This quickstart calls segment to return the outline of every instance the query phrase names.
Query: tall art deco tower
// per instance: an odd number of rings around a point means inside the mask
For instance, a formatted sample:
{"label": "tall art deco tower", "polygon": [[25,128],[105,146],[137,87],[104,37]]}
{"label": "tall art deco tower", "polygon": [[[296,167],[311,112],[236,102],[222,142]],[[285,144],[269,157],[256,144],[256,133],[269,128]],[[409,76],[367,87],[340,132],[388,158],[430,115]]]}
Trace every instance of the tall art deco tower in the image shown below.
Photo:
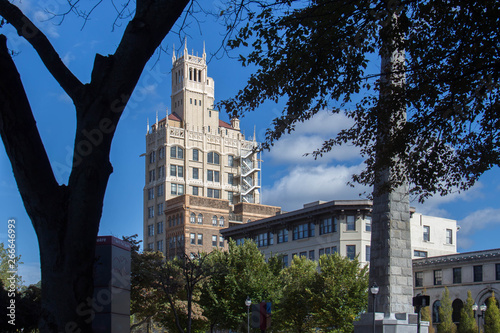
{"label": "tall art deco tower", "polygon": [[209,252],[215,247],[227,247],[218,229],[273,215],[279,208],[260,205],[260,178],[261,162],[254,135],[253,140],[247,140],[241,132],[238,118],[232,118],[229,124],[219,119],[219,111],[214,109],[214,80],[207,75],[206,53],[204,49],[202,57],[189,54],[185,43],[183,54],[172,57],[172,78],[171,113],[164,119],[156,121],[147,131],[146,138],[144,204],[144,249],[163,251],[168,258],[185,253]]}

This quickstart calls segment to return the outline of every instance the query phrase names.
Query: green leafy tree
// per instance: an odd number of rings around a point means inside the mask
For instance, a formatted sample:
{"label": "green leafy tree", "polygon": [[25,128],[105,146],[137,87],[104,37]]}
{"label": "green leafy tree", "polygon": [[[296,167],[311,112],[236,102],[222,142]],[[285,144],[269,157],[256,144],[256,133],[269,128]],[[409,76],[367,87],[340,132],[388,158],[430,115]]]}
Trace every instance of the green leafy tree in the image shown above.
{"label": "green leafy tree", "polygon": [[266,300],[274,303],[281,291],[277,281],[274,260],[271,260],[271,265],[267,264],[264,256],[253,241],[247,239],[242,245],[238,245],[233,241],[229,241],[229,252],[215,251],[211,253],[211,259],[217,262],[219,267],[203,286],[200,302],[210,323],[210,328],[241,330],[247,325],[247,308],[245,304],[246,297],[250,297],[254,304]]}
{"label": "green leafy tree", "polygon": [[291,265],[283,270],[280,279],[283,286],[283,294],[279,301],[275,306],[276,312],[273,316],[273,325],[278,326],[278,329],[287,332],[315,332],[317,313],[319,304],[316,304],[316,299],[315,295],[319,288],[316,284],[318,279],[317,274],[317,262],[308,259],[302,256],[295,256],[292,260]]}
{"label": "green leafy tree", "polygon": [[22,256],[16,256],[14,252],[9,252],[10,248],[3,243],[0,243],[0,279],[5,287],[8,289],[10,286],[14,286],[16,289],[20,289],[22,284],[22,278],[18,274],[18,266],[23,263],[20,260]]}
{"label": "green leafy tree", "polygon": [[452,303],[449,295],[449,291],[446,286],[442,294],[441,303],[439,310],[439,314],[440,322],[438,326],[438,333],[455,333],[457,329],[455,324],[453,323],[452,316],[453,309],[452,308]]}
{"label": "green leafy tree", "polygon": [[330,255],[324,255],[319,258],[319,271],[317,275],[315,301],[315,317],[316,326],[321,329],[327,331],[333,327],[339,332],[352,332],[354,328],[353,323],[360,313],[367,310],[368,286],[368,266],[361,267],[358,258],[351,260],[337,253]]}
{"label": "green leafy tree", "polygon": [[458,333],[477,333],[477,326],[475,317],[474,312],[472,308],[474,301],[472,298],[470,289],[469,291],[468,289],[466,302],[461,310],[461,315],[460,322],[458,328]]}
{"label": "green leafy tree", "polygon": [[487,308],[484,319],[484,333],[489,333],[500,332],[500,311],[498,307],[498,303],[493,292],[492,296],[486,301]]}
{"label": "green leafy tree", "polygon": [[[388,182],[395,187],[408,179],[412,193],[419,195],[422,200],[435,193],[443,195],[457,189],[468,189],[487,170],[500,163],[499,126],[497,120],[499,93],[499,77],[497,67],[500,56],[496,50],[500,36],[497,20],[500,10],[495,0],[477,1],[460,0],[416,1],[326,1],[242,1],[230,1],[231,7],[224,12],[230,20],[229,29],[235,29],[235,22],[244,22],[228,44],[230,48],[249,48],[239,50],[242,64],[256,66],[255,72],[236,96],[221,103],[232,116],[258,109],[265,101],[286,101],[281,115],[276,117],[268,130],[264,147],[269,147],[283,135],[294,130],[295,125],[312,117],[322,109],[337,113],[344,112],[355,124],[328,140],[313,153],[320,157],[341,143],[351,143],[360,148],[368,167],[352,179],[373,186],[377,172],[392,167],[396,157],[401,164]],[[389,71],[373,63],[378,55],[388,54],[384,48],[389,45],[406,55],[404,65]],[[408,121],[404,124],[392,121],[382,109],[379,96],[389,96],[396,104],[407,106]],[[395,74],[405,76],[404,85],[388,94],[380,93],[385,77]],[[384,135],[384,151],[377,151],[378,123],[385,121],[384,125],[392,130]],[[395,29],[384,29],[392,24],[394,16],[399,18]]]}
{"label": "green leafy tree", "polygon": [[435,332],[434,327],[432,323],[431,311],[429,306],[428,306],[421,308],[421,321],[425,321],[429,323],[428,329],[428,333],[433,333]]}
{"label": "green leafy tree", "polygon": [[[42,314],[39,328],[43,332],[62,332],[70,329],[75,331],[90,332],[92,307],[93,284],[93,267],[96,242],[107,184],[113,169],[109,157],[113,138],[119,121],[145,66],[183,11],[189,0],[155,0],[125,1],[115,7],[119,12],[119,17],[130,19],[114,53],[106,56],[96,54],[92,72],[87,75],[89,82],[81,82],[64,63],[49,39],[11,0],[0,0],[0,30],[10,26],[35,50],[46,68],[72,101],[75,108],[76,127],[71,172],[66,184],[58,184],[34,117],[31,105],[11,52],[8,48],[6,35],[0,33],[0,135],[4,144],[22,200],[37,235],[40,251],[42,282]],[[87,18],[95,8],[95,4],[68,1],[67,13],[76,13]],[[90,314],[82,317],[81,312]]]}

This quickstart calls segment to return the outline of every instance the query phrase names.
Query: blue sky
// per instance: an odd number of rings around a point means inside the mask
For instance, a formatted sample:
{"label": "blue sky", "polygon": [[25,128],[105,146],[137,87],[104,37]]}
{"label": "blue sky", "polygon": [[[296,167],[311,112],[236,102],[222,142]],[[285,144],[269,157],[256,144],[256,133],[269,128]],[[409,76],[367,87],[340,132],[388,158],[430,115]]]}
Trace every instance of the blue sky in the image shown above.
{"label": "blue sky", "polygon": [[[208,56],[218,50],[222,42],[224,29],[211,18],[198,14],[198,22],[188,19],[190,25],[179,35],[172,32],[163,43],[166,53],[157,54],[147,67],[121,120],[112,146],[111,159],[114,169],[108,184],[99,234],[117,236],[137,234],[142,238],[142,191],[144,184],[144,159],[140,156],[145,150],[145,139],[147,119],[152,123],[158,111],[160,119],[166,115],[166,108],[170,106],[170,76],[172,44],[180,49],[186,32],[189,52],[202,53],[204,41]],[[350,122],[345,117],[322,112],[308,122],[298,125],[295,133],[286,136],[275,145],[271,151],[263,154],[262,200],[264,204],[277,205],[288,211],[301,208],[304,203],[320,200],[355,199],[367,189],[346,187],[346,183],[352,173],[360,170],[362,163],[357,150],[351,147],[340,147],[319,160],[304,156]],[[59,183],[67,183],[75,128],[75,115],[72,103],[41,63],[31,46],[19,38],[8,27],[0,28],[0,33],[7,35],[10,48],[18,52],[15,59],[36,118],[37,124]],[[115,14],[107,1],[97,8],[82,30],[83,22],[70,15],[59,25],[57,20],[49,20],[49,12],[63,12],[66,0],[25,0],[15,2],[34,21],[49,38],[63,60],[81,81],[88,82],[95,54],[109,54],[114,52],[126,22],[112,31]],[[499,170],[495,168],[484,175],[476,186],[467,192],[429,199],[424,205],[411,203],[420,213],[455,219],[461,227],[458,236],[459,252],[497,248],[500,237],[500,203],[498,199],[500,193]],[[40,278],[38,245],[35,234],[24,208],[2,143],[0,147],[0,242],[7,241],[7,220],[15,218],[18,250],[24,263],[19,269],[26,283],[36,283]],[[252,69],[241,67],[235,53],[210,60],[207,74],[215,80],[215,97],[219,100],[231,97],[243,86]],[[241,126],[247,137],[251,137],[256,127],[257,140],[262,141],[272,119],[280,113],[279,105],[267,102],[259,111],[247,114],[241,120]],[[219,2],[211,2],[208,9],[215,9]],[[222,119],[228,121],[227,115],[221,114]]]}

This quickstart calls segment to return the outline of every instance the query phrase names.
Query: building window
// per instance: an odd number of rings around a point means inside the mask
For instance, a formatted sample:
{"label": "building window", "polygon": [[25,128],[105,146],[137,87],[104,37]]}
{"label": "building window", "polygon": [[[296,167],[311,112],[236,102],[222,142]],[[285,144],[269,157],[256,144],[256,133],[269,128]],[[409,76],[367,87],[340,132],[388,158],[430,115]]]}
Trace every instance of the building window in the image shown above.
{"label": "building window", "polygon": [[[337,246],[333,246],[331,249],[331,254],[337,253]],[[326,252],[326,249],[325,250]]]}
{"label": "building window", "polygon": [[150,206],[152,207],[148,207],[148,218],[153,218],[154,216],[154,206]]}
{"label": "building window", "polygon": [[371,247],[368,245],[366,245],[365,250],[365,260],[366,262],[370,262],[371,252]]}
{"label": "building window", "polygon": [[163,251],[163,240],[159,240],[158,242],[157,240],[157,250],[159,251]]}
{"label": "building window", "polygon": [[439,313],[440,304],[440,300],[438,300],[433,303],[433,308],[432,315],[433,323],[438,323],[440,322]]}
{"label": "building window", "polygon": [[164,226],[164,222],[162,221],[160,222],[158,222],[157,225],[157,233],[159,234],[163,233]]}
{"label": "building window", "polygon": [[303,239],[304,238],[313,237],[314,235],[314,224],[312,223],[304,223],[306,224],[301,224],[294,227],[293,230],[293,240]]}
{"label": "building window", "polygon": [[183,159],[183,149],[180,147],[176,146],[172,146],[170,150],[170,157],[172,158]]}
{"label": "building window", "polygon": [[203,215],[200,213],[198,216],[198,221],[197,219],[198,224],[203,224]]}
{"label": "building window", "polygon": [[371,232],[372,221],[372,217],[370,216],[365,216],[365,231],[370,232]]}
{"label": "building window", "polygon": [[158,186],[157,187],[157,193],[158,197],[163,196],[164,194],[164,186],[166,185],[162,184]]}
{"label": "building window", "polygon": [[354,245],[347,245],[346,248],[346,255],[350,260],[354,260],[356,256],[356,246]]}
{"label": "building window", "polygon": [[149,173],[149,182],[151,182],[155,181],[155,170],[150,170]]}
{"label": "building window", "polygon": [[356,230],[355,221],[355,216],[351,215],[348,215],[346,218],[346,223],[347,225],[346,230],[349,231],[354,231]]}
{"label": "building window", "polygon": [[198,234],[198,245],[203,245],[203,234]]}
{"label": "building window", "polygon": [[234,174],[230,173],[228,173],[228,184],[233,185],[234,185]]}
{"label": "building window", "polygon": [[332,218],[325,218],[320,221],[320,235],[321,235],[334,232],[333,227],[333,223]]}
{"label": "building window", "polygon": [[220,199],[220,190],[216,189],[209,189],[211,188],[207,189],[207,197]]}
{"label": "building window", "polygon": [[228,192],[228,200],[230,204],[234,204],[234,196],[233,192]]}
{"label": "building window", "polygon": [[223,216],[222,215],[219,219],[219,225],[220,227],[224,227],[225,221]]}
{"label": "building window", "polygon": [[266,233],[262,233],[258,235],[257,234],[256,241],[258,247],[268,246],[269,244],[269,235],[266,231]]}
{"label": "building window", "polygon": [[423,287],[423,272],[415,272],[415,287]]}
{"label": "building window", "polygon": [[299,255],[301,257],[307,257],[307,251],[302,251],[304,252],[300,252]]}
{"label": "building window", "polygon": [[154,236],[154,225],[148,225],[148,236]]}
{"label": "building window", "polygon": [[283,268],[288,267],[288,255],[284,255],[283,254],[282,259]]}
{"label": "building window", "polygon": [[453,283],[456,284],[461,284],[462,282],[462,271],[461,267],[455,267],[457,268],[453,268]]}
{"label": "building window", "polygon": [[163,159],[165,156],[165,147],[161,147],[159,150],[159,159]]}
{"label": "building window", "polygon": [[473,276],[474,282],[482,282],[483,280],[483,269],[482,265],[476,265],[478,266],[473,266]]}
{"label": "building window", "polygon": [[496,274],[496,280],[500,280],[500,264],[495,264]]}
{"label": "building window", "polygon": [[453,234],[451,229],[446,229],[446,244],[453,244]]}
{"label": "building window", "polygon": [[171,194],[174,195],[183,195],[184,193],[184,185],[182,184],[178,184],[172,183],[171,186]]}
{"label": "building window", "polygon": [[192,171],[192,178],[195,179],[199,179],[199,169],[197,168],[193,168]]}
{"label": "building window", "polygon": [[193,149],[192,153],[192,157],[193,161],[199,161],[199,150],[197,149]]}
{"label": "building window", "polygon": [[309,259],[311,260],[315,260],[315,252],[314,250],[310,250],[309,253]]}
{"label": "building window", "polygon": [[148,243],[148,249],[149,251],[153,251],[154,249],[154,243]]}
{"label": "building window", "polygon": [[224,237],[220,235],[219,238],[219,247],[224,247]]}
{"label": "building window", "polygon": [[177,177],[183,177],[183,166],[173,165],[171,165],[170,168],[170,176]]}
{"label": "building window", "polygon": [[162,179],[165,178],[165,166],[160,166],[158,169],[158,179]]}
{"label": "building window", "polygon": [[157,205],[158,212],[158,216],[163,215],[164,212],[163,203],[161,203]]}
{"label": "building window", "polygon": [[220,181],[219,179],[220,173],[219,171],[209,170],[207,170],[207,180],[211,182],[214,182],[219,183]]}
{"label": "building window", "polygon": [[148,188],[148,200],[150,200],[154,199],[154,188],[150,188],[149,190]]}
{"label": "building window", "polygon": [[430,240],[430,226],[423,226],[423,241],[425,242],[429,242]]}
{"label": "building window", "polygon": [[219,165],[220,163],[220,155],[218,153],[214,152],[209,152],[207,155],[207,162],[211,164],[214,164]]}
{"label": "building window", "polygon": [[281,243],[288,242],[288,229],[285,228],[278,231],[278,243]]}
{"label": "building window", "polygon": [[434,285],[442,285],[442,270],[435,270],[433,271],[434,275]]}
{"label": "building window", "polygon": [[196,243],[196,237],[195,233],[190,233],[190,244],[191,244],[195,245]]}
{"label": "building window", "polygon": [[200,195],[199,194],[199,187],[193,186],[192,187],[192,194],[196,196]]}
{"label": "building window", "polygon": [[228,166],[230,167],[234,167],[234,156],[230,155],[228,155]]}
{"label": "building window", "polygon": [[156,159],[156,152],[154,151],[152,152],[151,152],[149,156],[149,160],[150,164],[154,163]]}
{"label": "building window", "polygon": [[428,254],[426,251],[414,250],[414,256],[416,257],[425,258],[429,255]]}
{"label": "building window", "polygon": [[325,249],[324,248],[320,248],[319,251],[319,257],[320,257],[325,254]]}
{"label": "building window", "polygon": [[212,218],[212,225],[216,226],[217,224],[217,216],[214,215]]}
{"label": "building window", "polygon": [[190,223],[195,224],[196,222],[196,215],[195,213],[191,213],[190,216]]}
{"label": "building window", "polygon": [[217,235],[212,235],[212,246],[215,247],[217,246]]}

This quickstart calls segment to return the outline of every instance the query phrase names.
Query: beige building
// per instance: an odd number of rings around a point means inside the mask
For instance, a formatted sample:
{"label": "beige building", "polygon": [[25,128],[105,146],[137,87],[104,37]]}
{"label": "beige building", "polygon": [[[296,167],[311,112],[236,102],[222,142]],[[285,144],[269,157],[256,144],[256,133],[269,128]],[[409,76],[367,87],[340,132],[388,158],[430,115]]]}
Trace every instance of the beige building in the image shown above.
{"label": "beige building", "polygon": [[[438,311],[444,288],[448,288],[453,309],[453,321],[457,323],[460,321],[460,312],[467,298],[467,291],[470,291],[475,303],[479,306],[485,304],[487,299],[494,293],[497,298],[500,293],[500,249],[489,250],[432,257],[413,260],[414,288],[414,294],[422,293],[430,296],[430,300],[433,324],[437,324],[440,320]],[[484,322],[480,320],[480,326]]]}
{"label": "beige building", "polygon": [[[253,140],[246,140],[239,126],[239,120],[234,118],[228,123],[219,118],[219,111],[214,109],[214,80],[208,76],[205,50],[201,57],[189,55],[185,44],[183,54],[172,58],[172,77],[171,112],[165,119],[157,120],[147,129],[145,161],[144,212],[143,228],[145,249],[161,251],[165,253],[179,253],[183,247],[186,252],[193,241],[190,237],[195,234],[196,244],[204,244],[199,249],[212,242],[212,236],[218,235],[217,245],[224,242],[214,230],[229,226],[229,221],[240,223],[274,214],[280,208],[264,206],[260,211],[269,211],[268,215],[253,214],[257,209],[249,208],[260,204],[260,176],[261,162],[254,135]],[[201,226],[207,226],[211,234],[182,230],[190,221],[192,207],[203,216]],[[185,203],[182,209],[178,208],[179,200]],[[217,217],[216,229],[212,221],[213,217]],[[207,200],[195,199],[191,197],[199,197]],[[200,207],[205,204],[204,212]],[[241,220],[246,215],[251,217]]]}
{"label": "beige building", "polygon": [[[368,263],[370,259],[372,202],[368,200],[340,200],[327,202],[316,202],[304,205],[302,209],[269,217],[264,219],[243,225],[237,225],[221,231],[225,238],[229,237],[240,243],[247,239],[254,239],[264,255],[282,254],[286,265],[290,263],[294,255],[306,256],[311,259],[316,259],[323,254],[338,252],[342,255],[353,258],[357,255],[361,263]],[[412,209],[411,219],[412,237],[412,248],[413,258],[456,253],[456,221],[428,216],[417,213]]]}

